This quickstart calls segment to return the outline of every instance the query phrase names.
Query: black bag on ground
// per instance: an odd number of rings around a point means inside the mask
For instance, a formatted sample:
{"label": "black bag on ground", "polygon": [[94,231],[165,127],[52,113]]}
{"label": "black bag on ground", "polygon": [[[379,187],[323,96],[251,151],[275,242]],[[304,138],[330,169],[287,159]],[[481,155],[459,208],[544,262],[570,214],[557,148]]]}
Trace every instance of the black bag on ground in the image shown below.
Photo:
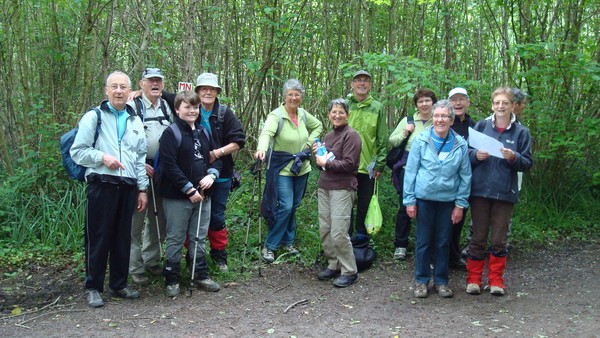
{"label": "black bag on ground", "polygon": [[370,240],[368,236],[361,234],[357,234],[352,236],[351,240],[358,271],[361,271],[369,268],[375,260],[377,256],[376,252],[374,250],[370,245]]}

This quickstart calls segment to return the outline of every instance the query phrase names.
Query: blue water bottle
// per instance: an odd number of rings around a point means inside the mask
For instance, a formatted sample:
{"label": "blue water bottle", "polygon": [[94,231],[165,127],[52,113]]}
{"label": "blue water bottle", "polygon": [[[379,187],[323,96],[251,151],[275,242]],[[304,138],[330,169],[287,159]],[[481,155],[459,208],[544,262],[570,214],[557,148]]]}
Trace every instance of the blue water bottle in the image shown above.
{"label": "blue water bottle", "polygon": [[316,152],[317,156],[322,156],[326,155],[327,151],[325,145],[321,143],[319,138],[316,138],[315,141],[317,145],[317,149]]}

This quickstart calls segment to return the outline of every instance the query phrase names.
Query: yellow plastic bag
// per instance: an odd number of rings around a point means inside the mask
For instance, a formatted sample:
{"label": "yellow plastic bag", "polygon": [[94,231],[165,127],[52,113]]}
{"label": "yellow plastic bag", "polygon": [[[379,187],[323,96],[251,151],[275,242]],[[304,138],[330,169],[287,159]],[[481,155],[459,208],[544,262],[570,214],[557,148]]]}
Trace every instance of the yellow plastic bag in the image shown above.
{"label": "yellow plastic bag", "polygon": [[370,202],[367,213],[365,219],[365,225],[368,235],[374,235],[379,232],[382,226],[383,219],[382,218],[382,214],[378,200],[378,179],[375,184],[375,190]]}

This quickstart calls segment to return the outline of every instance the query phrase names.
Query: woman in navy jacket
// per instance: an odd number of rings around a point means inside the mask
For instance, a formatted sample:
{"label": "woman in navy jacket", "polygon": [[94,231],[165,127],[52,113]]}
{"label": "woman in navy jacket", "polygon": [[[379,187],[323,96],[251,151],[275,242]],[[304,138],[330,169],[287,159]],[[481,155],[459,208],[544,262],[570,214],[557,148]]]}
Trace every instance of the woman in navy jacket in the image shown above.
{"label": "woman in navy jacket", "polygon": [[227,271],[227,254],[226,249],[228,241],[225,217],[226,206],[233,182],[234,162],[233,153],[244,147],[246,139],[240,122],[236,117],[232,109],[222,104],[218,99],[221,89],[216,75],[211,73],[203,73],[197,77],[195,91],[199,96],[201,101],[200,112],[201,125],[209,131],[215,143],[215,149],[210,152],[210,163],[218,159],[222,160],[222,168],[220,176],[213,185],[213,192],[211,206],[211,218],[208,233],[210,248],[210,256],[222,272]]}
{"label": "woman in navy jacket", "polygon": [[[490,156],[488,152],[475,149],[469,149],[470,160],[472,167],[471,195],[470,199],[473,234],[469,244],[467,268],[467,294],[480,294],[486,255],[489,253],[488,270],[488,282],[491,295],[503,295],[506,287],[503,278],[503,273],[506,266],[507,254],[507,234],[514,207],[518,200],[519,196],[517,173],[529,170],[533,164],[533,157],[531,151],[531,137],[528,129],[515,121],[517,116],[513,113],[515,102],[511,88],[498,88],[492,94],[492,109],[494,113],[491,118],[479,122],[475,125],[474,129],[501,142],[504,146],[499,150],[502,158]],[[490,236],[491,245],[487,245]]]}

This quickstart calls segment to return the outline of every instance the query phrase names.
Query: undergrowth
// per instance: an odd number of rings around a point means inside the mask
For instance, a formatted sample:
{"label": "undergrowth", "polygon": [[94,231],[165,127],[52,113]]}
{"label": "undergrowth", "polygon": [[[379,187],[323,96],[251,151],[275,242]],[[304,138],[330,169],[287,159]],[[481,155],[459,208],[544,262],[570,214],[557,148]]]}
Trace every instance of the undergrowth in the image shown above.
{"label": "undergrowth", "polygon": [[[0,206],[0,270],[8,277],[16,271],[32,264],[74,266],[83,277],[83,232],[85,197],[85,185],[60,179],[52,185],[55,190],[35,184],[25,175],[4,179],[0,187],[0,198],[3,202]],[[573,191],[567,205],[562,200],[563,193],[553,190],[551,186],[525,180],[521,201],[515,208],[511,238],[511,244],[521,247],[533,247],[568,240],[592,241],[600,237],[599,217],[595,211],[597,200],[591,192],[583,190]],[[229,234],[228,257],[229,272],[221,274],[211,262],[211,270],[216,279],[222,282],[243,280],[260,267],[259,250],[264,243],[267,231],[266,223],[259,218],[259,199],[264,187],[264,172],[261,183],[247,169],[243,174],[241,187],[230,195],[226,217]],[[306,194],[297,211],[296,245],[302,254],[294,257],[281,252],[276,253],[276,265],[287,261],[307,267],[313,266],[320,251],[317,199],[318,170],[310,173]],[[389,260],[393,254],[394,227],[399,198],[391,183],[390,175],[386,173],[379,183],[379,198],[383,213],[383,226],[380,232],[372,237],[372,243],[380,259]],[[414,251],[414,223],[410,239],[409,252]],[[469,217],[463,230],[463,239],[467,237]]]}

